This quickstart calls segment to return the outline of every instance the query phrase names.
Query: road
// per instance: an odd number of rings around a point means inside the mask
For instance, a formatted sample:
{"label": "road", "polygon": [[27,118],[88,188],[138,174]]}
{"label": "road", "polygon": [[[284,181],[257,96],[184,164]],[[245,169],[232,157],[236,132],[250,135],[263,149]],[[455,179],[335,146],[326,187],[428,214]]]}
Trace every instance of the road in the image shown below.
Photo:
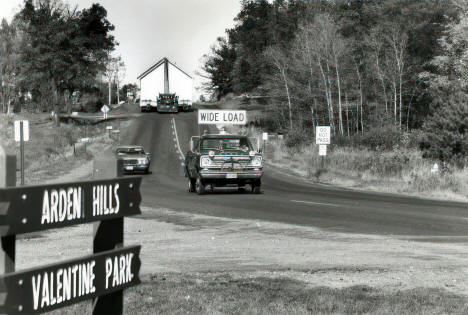
{"label": "road", "polygon": [[[312,226],[343,232],[388,235],[392,235],[432,242],[468,242],[468,204],[453,202],[436,201],[386,194],[370,193],[344,189],[313,183],[288,175],[266,166],[262,188],[263,194],[257,195],[225,189],[201,196],[187,191],[187,182],[183,172],[182,155],[187,152],[191,136],[199,134],[196,119],[196,112],[190,113],[168,114],[144,113],[133,119],[132,134],[125,142],[142,145],[152,154],[152,173],[144,176],[142,188],[143,206],[154,207],[161,207],[175,210],[221,217],[253,219]],[[147,212],[142,215],[150,219],[152,214]]]}

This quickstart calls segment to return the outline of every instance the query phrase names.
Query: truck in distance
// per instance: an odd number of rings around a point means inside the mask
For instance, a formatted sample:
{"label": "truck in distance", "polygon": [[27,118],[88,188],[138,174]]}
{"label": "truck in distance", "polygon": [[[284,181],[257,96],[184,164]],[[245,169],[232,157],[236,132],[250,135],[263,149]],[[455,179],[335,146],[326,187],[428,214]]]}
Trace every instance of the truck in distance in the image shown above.
{"label": "truck in distance", "polygon": [[252,193],[257,194],[261,192],[261,180],[263,173],[263,155],[254,149],[253,142],[247,136],[241,135],[215,134],[209,134],[198,137],[192,137],[191,142],[190,151],[186,154],[184,172],[188,180],[188,188],[189,192],[196,192],[199,194],[204,194],[208,186],[212,190],[216,187],[228,187],[233,186],[243,190],[246,185],[250,185]]}
{"label": "truck in distance", "polygon": [[172,94],[168,93],[169,94],[164,94],[160,93],[157,100],[157,112],[159,113],[163,112],[176,113],[179,111],[178,106],[178,98],[176,94]]}

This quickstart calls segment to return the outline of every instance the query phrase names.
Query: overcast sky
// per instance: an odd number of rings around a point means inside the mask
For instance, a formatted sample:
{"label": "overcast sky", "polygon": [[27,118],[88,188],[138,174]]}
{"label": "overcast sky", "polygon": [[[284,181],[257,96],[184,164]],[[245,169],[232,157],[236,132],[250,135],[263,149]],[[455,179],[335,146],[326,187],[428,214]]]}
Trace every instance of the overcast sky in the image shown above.
{"label": "overcast sky", "polygon": [[[195,71],[199,69],[202,55],[209,52],[210,46],[215,43],[217,37],[225,34],[225,29],[234,26],[233,20],[240,9],[240,0],[67,0],[69,4],[73,6],[77,5],[80,9],[90,7],[92,3],[98,2],[107,9],[109,21],[115,25],[114,35],[119,44],[115,53],[121,55],[126,65],[126,82],[137,82],[136,77],[163,57],[167,57],[196,79]],[[0,16],[5,17],[10,21],[13,14],[17,11],[24,0],[0,0]],[[197,79],[194,85],[198,85]]]}

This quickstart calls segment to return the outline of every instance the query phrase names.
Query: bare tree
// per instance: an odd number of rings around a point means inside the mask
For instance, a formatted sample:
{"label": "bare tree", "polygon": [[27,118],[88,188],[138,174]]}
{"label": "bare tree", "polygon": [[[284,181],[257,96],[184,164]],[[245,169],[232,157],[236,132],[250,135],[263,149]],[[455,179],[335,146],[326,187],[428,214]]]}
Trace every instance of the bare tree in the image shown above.
{"label": "bare tree", "polygon": [[284,87],[284,90],[286,94],[289,113],[289,128],[292,129],[293,124],[291,96],[290,92],[289,81],[287,74],[288,69],[290,62],[290,60],[281,47],[277,46],[269,46],[265,51],[265,55],[272,64],[276,69],[279,76],[280,77]]}
{"label": "bare tree", "polygon": [[107,63],[106,70],[104,73],[105,78],[107,79],[108,87],[108,105],[110,105],[112,101],[112,84],[113,82],[117,83],[117,99],[118,97],[118,84],[119,78],[123,77],[123,73],[125,70],[125,65],[122,61],[121,56],[114,57],[109,55],[108,61]]}
{"label": "bare tree", "polygon": [[[405,61],[408,37],[405,31],[401,29],[401,27],[396,24],[391,24],[388,28],[385,37],[389,44],[393,53],[394,63],[396,66],[394,79],[393,81],[395,98],[398,98],[399,108],[399,124],[400,130],[402,125],[403,91],[403,77],[406,70],[406,65]],[[395,119],[396,117],[396,108],[397,100],[395,99]],[[398,93],[397,90],[397,84],[398,86]]]}

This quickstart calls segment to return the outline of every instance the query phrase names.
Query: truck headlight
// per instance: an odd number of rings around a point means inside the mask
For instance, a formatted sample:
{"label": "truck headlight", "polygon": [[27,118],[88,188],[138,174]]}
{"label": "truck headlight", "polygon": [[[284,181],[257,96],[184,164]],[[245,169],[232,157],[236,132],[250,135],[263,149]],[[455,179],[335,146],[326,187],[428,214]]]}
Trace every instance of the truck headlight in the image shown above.
{"label": "truck headlight", "polygon": [[147,159],[145,158],[139,158],[138,160],[138,164],[147,164]]}
{"label": "truck headlight", "polygon": [[259,156],[256,156],[252,159],[251,164],[251,165],[256,167],[260,167],[262,166],[262,162],[263,162],[262,156],[258,155]]}
{"label": "truck headlight", "polygon": [[211,160],[210,158],[206,156],[202,156],[200,159],[200,167],[205,168],[205,167],[209,167],[211,164]]}

